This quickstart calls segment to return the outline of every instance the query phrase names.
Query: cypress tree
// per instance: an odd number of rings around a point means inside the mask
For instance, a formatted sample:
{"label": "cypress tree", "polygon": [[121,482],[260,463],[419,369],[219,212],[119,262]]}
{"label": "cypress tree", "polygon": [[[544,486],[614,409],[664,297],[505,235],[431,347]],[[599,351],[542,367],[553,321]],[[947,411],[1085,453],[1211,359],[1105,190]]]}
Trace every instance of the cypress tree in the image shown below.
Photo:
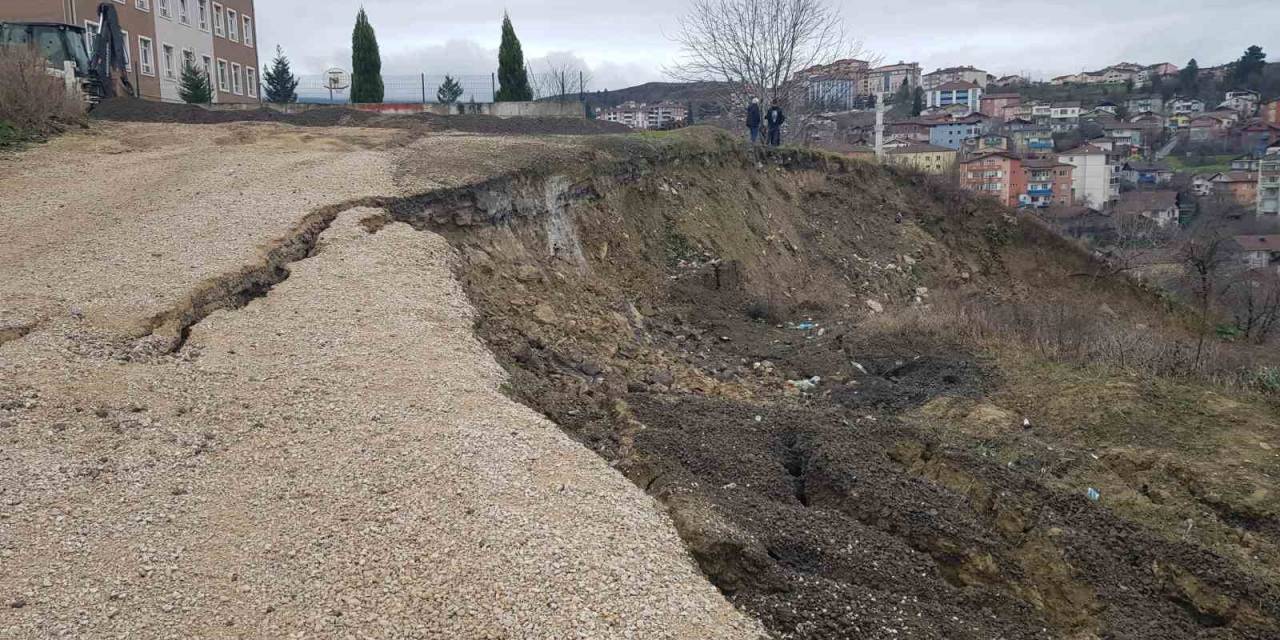
{"label": "cypress tree", "polygon": [[499,88],[494,101],[532,101],[532,93],[520,43],[515,33],[508,15],[504,12],[501,41],[499,51],[499,61],[498,76]]}
{"label": "cypress tree", "polygon": [[263,69],[263,78],[265,86],[265,97],[268,102],[283,104],[297,102],[296,89],[299,83],[298,78],[292,74],[290,62],[284,55],[282,48],[278,45],[276,49],[276,55],[272,62],[271,67]]}
{"label": "cypress tree", "polygon": [[352,38],[352,66],[351,99],[352,103],[381,103],[384,98],[384,87],[381,75],[381,61],[376,36],[363,7],[358,12]]}
{"label": "cypress tree", "polygon": [[181,76],[179,91],[180,99],[189,104],[207,104],[212,102],[212,89],[209,79],[202,69],[198,68],[191,64],[185,64]]}

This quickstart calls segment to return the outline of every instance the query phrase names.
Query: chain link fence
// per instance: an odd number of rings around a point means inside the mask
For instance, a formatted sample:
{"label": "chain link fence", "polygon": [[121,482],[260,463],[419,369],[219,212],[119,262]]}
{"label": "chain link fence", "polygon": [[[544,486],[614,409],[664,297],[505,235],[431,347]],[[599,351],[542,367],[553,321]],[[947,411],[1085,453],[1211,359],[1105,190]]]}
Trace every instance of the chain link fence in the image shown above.
{"label": "chain link fence", "polygon": [[[438,90],[445,79],[445,74],[383,74],[384,103],[436,103]],[[324,74],[298,75],[299,83],[297,88],[298,102],[318,104],[337,103],[341,104],[350,102],[350,88],[329,91]],[[449,75],[462,87],[462,93],[457,102],[493,103],[497,84],[496,73],[484,75]],[[530,82],[535,89],[535,98],[539,97],[537,88],[545,86],[548,79],[531,73]],[[575,94],[568,99],[578,99]]]}

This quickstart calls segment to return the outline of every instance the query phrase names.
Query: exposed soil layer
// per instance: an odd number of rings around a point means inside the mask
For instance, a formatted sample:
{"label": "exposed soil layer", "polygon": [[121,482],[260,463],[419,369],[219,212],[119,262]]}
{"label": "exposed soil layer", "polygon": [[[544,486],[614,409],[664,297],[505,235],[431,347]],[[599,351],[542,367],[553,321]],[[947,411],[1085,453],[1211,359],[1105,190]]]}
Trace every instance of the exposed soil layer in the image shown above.
{"label": "exposed soil layer", "polygon": [[220,124],[236,122],[274,122],[312,127],[349,126],[387,128],[419,128],[431,131],[451,131],[488,134],[585,134],[624,133],[630,130],[623,125],[604,121],[572,118],[534,117],[507,118],[479,115],[461,115],[441,116],[433,114],[388,115],[343,108],[314,109],[295,114],[285,114],[265,108],[241,111],[214,111],[193,105],[163,103],[127,98],[117,98],[100,103],[90,114],[94,119],[137,122],[196,124]]}
{"label": "exposed soil layer", "polygon": [[736,605],[756,616],[779,638],[1275,638],[1280,631],[1280,590],[1210,550],[1139,526],[1079,493],[1064,492],[1044,480],[1041,470],[999,463],[943,443],[899,417],[937,397],[980,398],[1001,381],[991,361],[945,340],[871,329],[865,320],[879,307],[926,304],[932,291],[951,289],[997,298],[1029,289],[1001,261],[1009,246],[1036,246],[1062,260],[1082,259],[999,209],[869,166],[794,154],[755,158],[731,152],[636,165],[607,176],[518,180],[391,209],[394,218],[445,233],[460,251],[462,281],[480,314],[476,329],[511,375],[511,394],[548,416],[664,503],[703,571]]}

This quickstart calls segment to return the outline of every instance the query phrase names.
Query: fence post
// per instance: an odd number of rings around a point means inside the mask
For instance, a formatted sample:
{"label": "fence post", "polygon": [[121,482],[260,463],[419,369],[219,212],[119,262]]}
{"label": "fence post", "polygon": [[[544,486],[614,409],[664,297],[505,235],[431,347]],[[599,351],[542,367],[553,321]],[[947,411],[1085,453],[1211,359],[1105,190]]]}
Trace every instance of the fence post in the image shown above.
{"label": "fence post", "polygon": [[425,76],[425,71],[421,75],[422,97],[422,103],[425,105],[427,101],[426,95]]}
{"label": "fence post", "polygon": [[491,72],[491,102],[496,102],[496,74]]}

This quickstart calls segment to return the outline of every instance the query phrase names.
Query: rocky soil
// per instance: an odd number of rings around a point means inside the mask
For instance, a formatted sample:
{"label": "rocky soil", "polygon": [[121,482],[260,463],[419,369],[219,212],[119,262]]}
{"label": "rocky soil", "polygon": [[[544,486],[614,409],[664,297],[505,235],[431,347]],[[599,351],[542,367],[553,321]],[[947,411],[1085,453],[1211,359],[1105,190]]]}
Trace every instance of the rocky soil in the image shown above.
{"label": "rocky soil", "polygon": [[402,140],[389,131],[334,130],[331,136],[303,137],[292,127],[260,123],[241,128],[135,124],[101,126],[4,159],[0,301],[5,325],[0,361],[0,637],[360,637],[469,638],[519,637],[756,638],[759,624],[733,608],[698,571],[664,509],[551,422],[502,395],[505,374],[473,335],[474,312],[451,272],[457,255],[440,236],[387,220],[384,208],[442,185],[400,170],[403,158],[447,148],[457,172],[436,179],[465,182],[484,169],[502,140]]}

